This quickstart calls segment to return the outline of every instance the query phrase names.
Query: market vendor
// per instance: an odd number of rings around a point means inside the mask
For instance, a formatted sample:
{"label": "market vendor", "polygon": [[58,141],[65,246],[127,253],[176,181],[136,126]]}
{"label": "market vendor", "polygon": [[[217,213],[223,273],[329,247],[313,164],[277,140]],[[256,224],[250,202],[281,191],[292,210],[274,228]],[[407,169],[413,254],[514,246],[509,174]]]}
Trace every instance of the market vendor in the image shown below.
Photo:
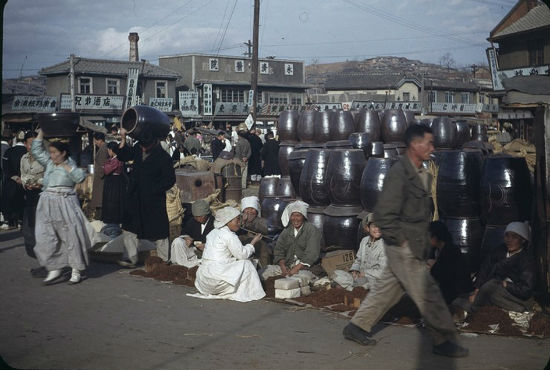
{"label": "market vendor", "polygon": [[[267,235],[268,231],[267,219],[260,217],[260,203],[258,197],[254,196],[241,198],[241,229],[237,234],[242,243],[248,243],[257,234]],[[255,244],[255,255],[257,256],[262,267],[265,267],[271,263],[273,252],[268,239],[264,238]]]}
{"label": "market vendor", "polygon": [[274,249],[274,263],[280,270],[280,275],[290,276],[296,274],[303,269],[312,269],[319,259],[321,242],[322,236],[320,231],[312,224],[307,219],[307,212],[308,204],[302,201],[296,201],[287,205],[281,217],[281,220],[285,228],[280,234]]}

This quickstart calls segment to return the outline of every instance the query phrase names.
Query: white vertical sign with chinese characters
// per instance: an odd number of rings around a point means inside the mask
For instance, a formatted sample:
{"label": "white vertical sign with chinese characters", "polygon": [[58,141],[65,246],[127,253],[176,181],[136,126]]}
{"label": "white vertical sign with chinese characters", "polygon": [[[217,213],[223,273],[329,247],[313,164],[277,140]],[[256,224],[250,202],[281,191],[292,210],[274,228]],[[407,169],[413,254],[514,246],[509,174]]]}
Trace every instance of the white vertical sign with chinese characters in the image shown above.
{"label": "white vertical sign with chinese characters", "polygon": [[135,68],[129,68],[127,82],[128,80],[126,95],[126,109],[137,104],[136,95],[137,97],[137,86],[139,73],[139,69]]}
{"label": "white vertical sign with chinese characters", "polygon": [[499,77],[498,65],[495,48],[488,48],[486,51],[487,53],[493,86],[493,90],[503,90],[504,88],[502,84],[500,76]]}
{"label": "white vertical sign with chinese characters", "polygon": [[183,117],[185,117],[198,115],[199,111],[198,110],[198,92],[192,91],[179,91],[179,109]]}
{"label": "white vertical sign with chinese characters", "polygon": [[203,87],[203,115],[212,115],[212,84],[204,84]]}

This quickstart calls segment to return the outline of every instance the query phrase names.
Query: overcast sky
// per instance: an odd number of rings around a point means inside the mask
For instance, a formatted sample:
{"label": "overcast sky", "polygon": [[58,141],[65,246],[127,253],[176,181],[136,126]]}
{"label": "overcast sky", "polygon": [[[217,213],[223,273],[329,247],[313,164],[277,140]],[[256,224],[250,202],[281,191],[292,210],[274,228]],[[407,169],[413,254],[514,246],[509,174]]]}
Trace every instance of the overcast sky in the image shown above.
{"label": "overcast sky", "polygon": [[[39,69],[62,62],[72,53],[82,57],[127,60],[129,47],[128,32],[139,32],[139,57],[157,65],[159,56],[198,52],[225,55],[241,55],[247,50],[243,43],[252,38],[253,12],[253,0],[8,0],[3,13],[3,78],[9,78],[24,75],[38,74]],[[486,40],[490,31],[515,4],[515,0],[261,0],[260,23],[260,57],[268,56],[322,63],[350,60],[360,60],[377,56],[400,56],[437,64],[442,55],[449,51],[459,67],[481,62],[486,63],[485,48],[490,45]]]}

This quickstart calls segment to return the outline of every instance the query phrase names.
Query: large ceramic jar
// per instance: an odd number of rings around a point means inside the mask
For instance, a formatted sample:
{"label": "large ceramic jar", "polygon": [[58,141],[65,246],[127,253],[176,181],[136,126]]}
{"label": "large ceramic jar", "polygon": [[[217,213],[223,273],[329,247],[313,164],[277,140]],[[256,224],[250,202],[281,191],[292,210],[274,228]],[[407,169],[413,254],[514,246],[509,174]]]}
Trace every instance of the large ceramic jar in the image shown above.
{"label": "large ceramic jar", "polygon": [[300,142],[309,143],[315,142],[315,118],[316,110],[305,110],[300,113],[297,128],[297,135]]}
{"label": "large ceramic jar", "polygon": [[361,178],[360,187],[360,197],[361,203],[364,209],[370,212],[373,212],[383,187],[385,177],[390,168],[398,160],[393,158],[381,158],[371,157],[367,162]]}
{"label": "large ceramic jar", "polygon": [[457,147],[460,148],[467,142],[469,142],[471,139],[470,127],[466,121],[458,120],[460,121],[456,121],[457,133]]}
{"label": "large ceramic jar", "polygon": [[294,110],[286,110],[281,112],[278,119],[277,130],[278,135],[281,142],[286,142],[295,143],[298,141],[297,130],[298,120],[299,116],[299,112]]}
{"label": "large ceramic jar", "polygon": [[299,189],[299,183],[302,170],[304,166],[308,151],[309,150],[301,149],[299,150],[295,150],[290,154],[288,158],[290,177],[296,196],[300,196]]}
{"label": "large ceramic jar", "polygon": [[487,125],[479,123],[472,127],[472,136],[471,134],[472,140],[487,142],[488,140]]}
{"label": "large ceramic jar", "polygon": [[371,141],[379,141],[381,136],[381,125],[379,117],[378,112],[373,110],[361,109],[357,117],[357,132],[361,132],[369,134]]}
{"label": "large ceramic jar", "polygon": [[357,217],[357,212],[346,212],[348,209],[335,207],[328,207],[324,211],[325,215],[323,227],[323,231],[325,242],[325,251],[344,249],[353,250],[357,251],[358,248],[357,231],[360,221]]}
{"label": "large ceramic jar", "polygon": [[283,212],[285,208],[290,202],[295,200],[291,198],[271,197],[265,197],[261,204],[262,218],[265,218],[267,220],[268,228],[268,233],[273,234],[279,232],[283,229],[281,218]]}
{"label": "large ceramic jar", "polygon": [[260,182],[259,192],[258,196],[259,198],[260,204],[262,203],[264,198],[267,197],[272,197],[276,196],[277,186],[279,179],[278,177],[263,177]]}
{"label": "large ceramic jar", "polygon": [[434,138],[434,146],[437,148],[445,148],[452,149],[458,147],[457,132],[457,128],[456,123],[452,121],[449,117],[439,117],[433,120],[431,127]]}
{"label": "large ceramic jar", "polygon": [[352,114],[348,111],[340,110],[332,111],[330,117],[330,136],[331,136],[330,140],[334,141],[339,140],[347,140],[350,134],[355,131],[355,123]]}
{"label": "large ceramic jar", "polygon": [[459,247],[463,255],[466,259],[470,272],[477,272],[479,269],[481,261],[481,246],[484,229],[479,217],[474,217],[470,218],[439,218],[447,227],[452,237],[453,244]]}
{"label": "large ceramic jar", "polygon": [[331,121],[330,117],[331,115],[331,111],[317,111],[314,117],[315,121],[314,134],[315,138],[315,142],[320,143],[324,143],[328,141],[332,140],[330,130],[331,125]]}
{"label": "large ceramic jar", "polygon": [[385,110],[383,116],[381,130],[381,136],[382,140],[386,143],[395,142],[404,142],[404,134],[407,128],[407,124],[405,115],[401,109],[396,110]]}
{"label": "large ceramic jar", "polygon": [[279,153],[278,158],[279,166],[281,173],[282,176],[289,176],[288,158],[290,154],[294,149],[295,144],[294,143],[286,142],[282,142],[279,147]]}
{"label": "large ceramic jar", "polygon": [[360,149],[364,151],[365,151],[370,143],[374,142],[374,141],[371,134],[364,132],[354,132],[356,133],[351,133],[348,139],[348,140],[351,145],[353,149]]}
{"label": "large ceramic jar", "polygon": [[355,206],[360,205],[360,189],[361,177],[367,161],[362,150],[356,149],[341,149],[332,151],[327,167],[329,183],[331,205],[340,206]]}
{"label": "large ceramic jar", "polygon": [[[76,113],[39,113],[37,116],[38,122],[45,138],[53,137],[70,137],[76,134],[76,132],[79,126],[80,118],[80,114]],[[135,121],[133,127],[136,126]]]}
{"label": "large ceramic jar", "polygon": [[326,149],[310,149],[307,155],[300,178],[299,187],[300,188],[299,192],[303,200],[311,206],[326,206],[330,203],[329,190],[329,186],[327,168],[331,151]]}
{"label": "large ceramic jar", "polygon": [[291,180],[289,176],[284,176],[279,179],[276,190],[276,195],[277,197],[288,198],[295,198],[295,192]]}

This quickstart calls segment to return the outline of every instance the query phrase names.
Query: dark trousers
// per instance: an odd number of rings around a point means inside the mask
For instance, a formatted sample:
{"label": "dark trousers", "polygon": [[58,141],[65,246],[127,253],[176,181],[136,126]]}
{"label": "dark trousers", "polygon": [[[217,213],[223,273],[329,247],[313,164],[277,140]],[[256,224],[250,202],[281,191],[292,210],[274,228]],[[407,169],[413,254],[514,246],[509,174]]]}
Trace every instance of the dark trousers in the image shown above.
{"label": "dark trousers", "polygon": [[523,300],[511,294],[502,284],[502,280],[492,279],[482,285],[471,307],[471,311],[474,312],[483,306],[494,305],[509,311],[522,312],[531,310],[533,305],[533,299]]}
{"label": "dark trousers", "polygon": [[33,258],[37,258],[33,250],[36,242],[35,237],[35,222],[36,208],[40,195],[40,191],[34,190],[27,190],[25,193],[25,205],[23,213],[22,233],[24,238],[25,249],[28,256]]}

